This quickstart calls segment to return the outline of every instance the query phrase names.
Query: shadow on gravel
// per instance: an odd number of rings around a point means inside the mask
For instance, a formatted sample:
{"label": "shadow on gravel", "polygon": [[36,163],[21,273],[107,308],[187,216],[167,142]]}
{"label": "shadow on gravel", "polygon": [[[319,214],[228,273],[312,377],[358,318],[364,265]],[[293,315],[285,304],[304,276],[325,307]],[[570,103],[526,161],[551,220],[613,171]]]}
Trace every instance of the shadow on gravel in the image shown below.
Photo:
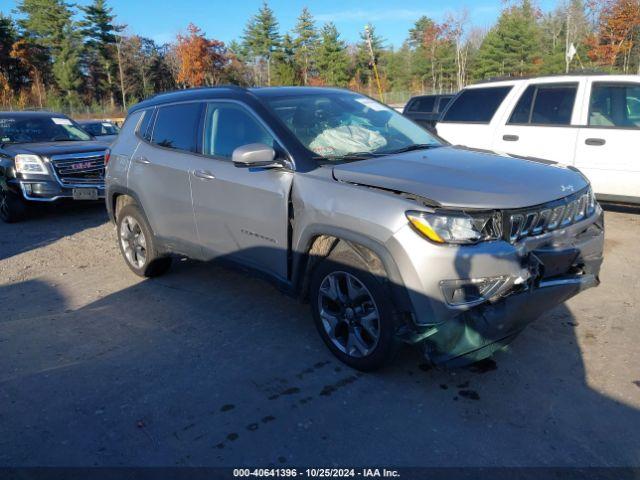
{"label": "shadow on gravel", "polygon": [[[391,366],[378,373],[362,374],[343,365],[328,352],[314,328],[308,306],[282,294],[265,281],[224,265],[179,261],[165,277],[141,282],[77,310],[67,310],[63,291],[36,281],[0,287],[1,303],[17,307],[0,325],[0,465],[115,466],[119,465],[216,466],[333,465],[454,466],[625,466],[638,464],[640,412],[590,388],[576,334],[578,321],[563,303],[532,324],[515,343],[491,359],[462,369],[431,368],[417,351],[406,348]],[[45,306],[55,302],[55,312]],[[472,268],[461,261],[460,268]]]}
{"label": "shadow on gravel", "polygon": [[21,222],[12,224],[7,224],[0,221],[0,260],[44,246],[54,242],[59,239],[105,223],[108,219],[104,203],[100,201],[88,203],[74,203],[68,202],[38,205],[31,209],[27,218]]}

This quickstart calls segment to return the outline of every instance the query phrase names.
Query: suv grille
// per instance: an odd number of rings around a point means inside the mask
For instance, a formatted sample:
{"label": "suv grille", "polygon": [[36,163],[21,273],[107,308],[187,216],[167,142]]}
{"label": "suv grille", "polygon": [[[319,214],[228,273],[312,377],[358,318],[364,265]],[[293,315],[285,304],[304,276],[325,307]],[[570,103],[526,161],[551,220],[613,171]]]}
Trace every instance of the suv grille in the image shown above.
{"label": "suv grille", "polygon": [[530,208],[510,211],[505,212],[506,227],[504,233],[506,239],[513,243],[525,237],[535,236],[572,225],[592,215],[595,210],[595,199],[592,190],[588,188],[574,194],[556,201]]}
{"label": "suv grille", "polygon": [[64,186],[102,186],[104,183],[105,167],[104,160],[104,151],[97,151],[78,154],[55,155],[51,157],[51,163],[58,181]]}

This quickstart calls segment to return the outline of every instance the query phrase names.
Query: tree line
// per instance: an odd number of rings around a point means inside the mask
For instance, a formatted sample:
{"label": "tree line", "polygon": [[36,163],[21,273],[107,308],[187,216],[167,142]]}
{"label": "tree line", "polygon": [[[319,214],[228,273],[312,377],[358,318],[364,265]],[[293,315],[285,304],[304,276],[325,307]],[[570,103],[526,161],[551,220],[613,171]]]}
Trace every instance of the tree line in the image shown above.
{"label": "tree line", "polygon": [[552,12],[542,12],[532,0],[512,0],[505,3],[494,25],[488,29],[474,27],[465,9],[447,14],[442,22],[426,16],[416,19],[401,47],[393,48],[370,24],[354,44],[347,43],[332,22],[318,25],[309,9],[303,8],[293,29],[282,33],[275,13],[266,2],[248,21],[241,37],[227,44],[209,36],[193,23],[172,42],[160,44],[149,38],[129,32],[126,26],[118,24],[114,13],[104,0],[94,0],[90,5],[77,7],[62,0],[20,0],[13,12],[0,15],[0,99],[3,109],[46,108],[67,111],[86,109],[96,112],[121,110],[154,93],[175,89],[225,84],[252,85],[333,85],[377,95],[373,69],[375,63],[387,102],[411,93],[456,91],[471,82],[494,77],[552,74],[573,71],[598,71],[640,74],[640,0],[562,0]]}

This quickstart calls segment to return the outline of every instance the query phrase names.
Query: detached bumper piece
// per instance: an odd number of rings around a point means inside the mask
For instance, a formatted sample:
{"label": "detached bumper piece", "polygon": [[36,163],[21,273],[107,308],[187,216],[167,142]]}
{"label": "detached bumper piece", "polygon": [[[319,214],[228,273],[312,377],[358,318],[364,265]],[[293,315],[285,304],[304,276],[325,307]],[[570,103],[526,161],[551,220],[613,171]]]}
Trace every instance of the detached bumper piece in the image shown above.
{"label": "detached bumper piece", "polygon": [[495,288],[495,295],[482,303],[439,325],[425,339],[425,354],[432,363],[456,367],[472,363],[488,357],[508,344],[530,323],[546,312],[584,290],[599,285],[598,274],[602,263],[603,225],[599,220],[573,239],[570,245],[551,246],[533,251],[524,260],[523,271],[528,272],[528,279],[523,282],[518,281],[503,283],[507,288]]}

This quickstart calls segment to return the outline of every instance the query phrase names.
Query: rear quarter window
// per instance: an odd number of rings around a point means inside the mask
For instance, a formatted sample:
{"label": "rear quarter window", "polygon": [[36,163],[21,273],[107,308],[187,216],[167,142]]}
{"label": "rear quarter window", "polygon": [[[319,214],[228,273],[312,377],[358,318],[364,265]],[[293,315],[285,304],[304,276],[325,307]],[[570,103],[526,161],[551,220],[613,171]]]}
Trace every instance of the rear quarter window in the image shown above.
{"label": "rear quarter window", "polygon": [[443,122],[478,123],[489,123],[495,114],[500,105],[512,88],[511,86],[506,86],[502,87],[473,88],[465,90],[457,97],[453,101],[449,106],[443,116]]}
{"label": "rear quarter window", "polygon": [[435,101],[436,98],[432,96],[427,96],[423,97],[419,97],[412,100],[409,106],[408,111],[413,112],[418,112],[429,113],[434,111]]}
{"label": "rear quarter window", "polygon": [[140,121],[140,118],[144,113],[146,117],[146,111],[136,111],[128,116],[125,121],[122,127],[121,132],[123,136],[132,134],[139,121]]}
{"label": "rear quarter window", "polygon": [[152,121],[154,111],[153,107],[145,110],[141,112],[143,116],[142,120],[139,125],[137,131],[138,135],[147,141],[151,141]]}

